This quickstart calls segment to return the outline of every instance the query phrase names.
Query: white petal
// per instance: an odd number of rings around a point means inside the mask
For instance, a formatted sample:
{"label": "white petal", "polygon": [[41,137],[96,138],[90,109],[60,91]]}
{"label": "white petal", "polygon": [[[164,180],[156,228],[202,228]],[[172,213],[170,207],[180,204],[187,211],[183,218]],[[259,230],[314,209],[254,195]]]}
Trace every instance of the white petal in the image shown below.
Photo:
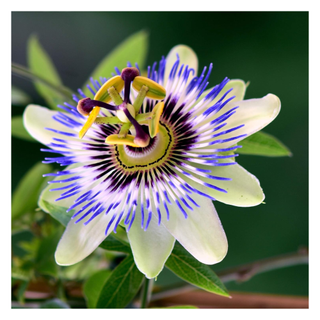
{"label": "white petal", "polygon": [[[211,175],[220,177],[231,178],[232,180],[227,181],[210,179],[203,177],[198,177],[204,182],[214,185],[227,191],[227,193],[222,192],[206,186],[203,186],[196,182],[185,176],[183,179],[193,187],[200,191],[213,197],[218,201],[231,205],[242,207],[247,207],[259,205],[263,201],[265,197],[258,179],[238,164],[227,166],[217,167],[200,165],[200,164],[193,163],[192,165],[198,168],[205,169],[211,169]],[[231,162],[231,160],[224,160],[224,162]]]}
{"label": "white petal", "polygon": [[[94,251],[106,237],[105,232],[107,226],[113,215],[110,213],[106,215],[104,211],[85,226],[81,220],[79,223],[75,223],[75,219],[71,220],[68,224],[64,233],[58,244],[55,254],[56,262],[60,265],[71,265],[81,261]],[[108,234],[114,229],[111,227],[108,232]],[[114,224],[117,219],[112,223]]]}
{"label": "white petal", "polygon": [[230,80],[221,91],[217,97],[213,100],[214,103],[218,101],[226,92],[232,88],[232,90],[228,95],[228,97],[235,96],[235,98],[231,101],[239,101],[243,100],[245,95],[246,89],[246,85],[244,81],[240,79],[232,79],[234,80]]}
{"label": "white petal", "polygon": [[[162,270],[166,261],[171,253],[175,242],[175,238],[161,225],[158,225],[156,216],[154,214],[146,231],[141,228],[141,223],[140,204],[137,208],[135,219],[128,233],[128,236],[131,246],[136,266],[148,279],[155,278]],[[156,210],[154,208],[153,213],[155,214]]]}
{"label": "white petal", "polygon": [[[189,68],[193,68],[195,71],[194,77],[197,75],[198,67],[198,60],[196,55],[194,51],[189,47],[185,45],[177,45],[171,49],[167,57],[166,58],[166,65],[164,79],[164,87],[165,87],[171,71],[172,67],[176,61],[177,59],[177,54],[179,55],[180,61],[180,65],[184,64],[189,66]],[[193,78],[193,77],[190,77],[189,81]]]}
{"label": "white petal", "polygon": [[[227,125],[215,133],[217,133],[245,124],[239,129],[215,138],[212,140],[226,139],[245,134],[248,136],[260,130],[266,126],[276,118],[280,111],[281,104],[279,98],[273,94],[269,94],[260,99],[254,99],[231,102],[229,103],[213,117],[208,116],[208,120],[211,120],[223,114],[234,107],[239,106],[235,114],[230,117],[227,121]],[[237,139],[222,143],[214,144],[214,147],[219,148],[225,148],[235,144],[246,137],[242,137]]]}
{"label": "white petal", "polygon": [[[173,204],[168,206],[170,213],[170,218],[168,222],[163,216],[162,223],[175,238],[180,242],[183,247],[199,261],[205,264],[214,264],[220,262],[226,255],[228,248],[227,239],[219,218],[211,200],[193,193],[191,197],[200,207],[191,206],[195,209],[192,211],[184,207],[189,217],[186,218],[171,198]],[[163,208],[162,212],[165,212]]]}
{"label": "white petal", "polygon": [[[52,137],[60,138],[64,137],[60,135],[46,129],[44,128],[51,128],[57,130],[71,133],[75,135],[75,131],[61,124],[53,119],[52,117],[58,113],[57,111],[53,111],[41,106],[33,105],[29,105],[26,109],[24,113],[23,118],[24,125],[27,130],[30,134],[33,137],[43,144],[47,145],[52,142]],[[73,117],[72,116],[68,114],[69,117]],[[70,139],[70,137],[67,138]]]}

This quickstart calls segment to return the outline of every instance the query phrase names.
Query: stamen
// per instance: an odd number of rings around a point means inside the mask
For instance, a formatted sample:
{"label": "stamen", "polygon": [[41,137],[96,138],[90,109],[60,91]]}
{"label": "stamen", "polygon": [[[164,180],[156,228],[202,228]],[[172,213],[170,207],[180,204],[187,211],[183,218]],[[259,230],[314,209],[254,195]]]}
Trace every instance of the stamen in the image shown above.
{"label": "stamen", "polygon": [[149,99],[159,100],[163,100],[166,96],[166,90],[160,85],[156,82],[152,80],[145,77],[140,76],[136,76],[138,77],[135,77],[132,83],[132,87],[137,91],[140,91],[143,86],[149,87],[147,92],[146,95]]}
{"label": "stamen", "polygon": [[126,135],[126,137],[119,137],[118,134],[114,134],[108,136],[105,141],[107,144],[118,145],[128,145],[134,147],[140,147],[140,145],[136,144],[134,140],[135,140],[135,137],[131,135]]}
{"label": "stamen", "polygon": [[83,115],[86,116],[87,116],[90,114],[94,107],[100,107],[108,110],[112,110],[114,111],[118,109],[118,107],[117,106],[113,106],[107,103],[101,101],[95,100],[90,99],[92,98],[87,97],[86,98],[79,100],[77,107],[78,112]]}
{"label": "stamen", "polygon": [[87,120],[87,121],[80,131],[79,134],[79,138],[82,139],[92,125],[95,121],[100,111],[100,107],[95,107],[90,114],[88,119]]}
{"label": "stamen", "polygon": [[[99,90],[94,97],[94,107],[90,113],[89,117],[87,121],[81,130],[79,134],[79,138],[82,139],[83,137],[95,121],[100,111],[101,106],[110,110],[116,110],[119,108],[106,104],[112,100],[112,98],[109,92],[110,89],[114,89],[114,91],[121,92],[124,86],[124,82],[120,76],[115,76],[107,81]],[[80,114],[82,112],[87,113],[91,109],[92,105],[85,106],[91,99],[86,97],[80,104],[78,110]],[[99,104],[96,104],[98,100]]]}
{"label": "stamen", "polygon": [[162,114],[164,107],[164,102],[159,102],[153,109],[151,113],[151,118],[149,121],[149,133],[151,138],[154,138],[157,134],[159,130],[159,124],[160,118]]}

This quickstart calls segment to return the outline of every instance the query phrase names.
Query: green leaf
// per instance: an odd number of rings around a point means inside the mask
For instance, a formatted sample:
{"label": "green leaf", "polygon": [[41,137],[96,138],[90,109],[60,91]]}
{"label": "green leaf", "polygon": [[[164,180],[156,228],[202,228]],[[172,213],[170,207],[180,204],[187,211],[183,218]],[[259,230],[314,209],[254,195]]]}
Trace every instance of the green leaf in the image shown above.
{"label": "green leaf", "polygon": [[115,268],[110,276],[107,280],[101,291],[97,304],[97,308],[124,308],[130,303],[137,293],[141,285],[144,278],[143,274],[138,270],[136,266],[132,255],[129,255]]}
{"label": "green leaf", "polygon": [[43,303],[40,307],[41,308],[70,308],[70,306],[66,303],[60,300],[60,299],[54,298],[56,299],[49,300]]}
{"label": "green leaf", "polygon": [[173,272],[179,277],[188,282],[200,288],[213,293],[224,296],[229,297],[229,295],[225,287],[216,274],[212,270],[209,266],[201,263],[197,260],[184,249],[180,244],[176,242],[174,248],[165,265]]}
{"label": "green leaf", "polygon": [[109,235],[100,245],[100,247],[106,250],[113,251],[128,253],[131,253],[130,245],[129,244],[125,244],[114,238],[113,235]]}
{"label": "green leaf", "polygon": [[148,46],[148,33],[143,30],[132,35],[119,45],[101,61],[84,85],[83,87],[83,91],[85,95],[90,96],[91,94],[86,86],[89,82],[91,77],[97,81],[100,77],[106,77],[108,78],[112,75],[110,74],[115,72],[115,67],[117,67],[121,70],[127,66],[127,62],[129,61],[133,64],[138,63],[140,70],[143,70],[147,54]]}
{"label": "green leaf", "polygon": [[54,257],[54,253],[56,249],[59,240],[61,236],[61,231],[58,231],[51,235],[42,239],[39,246],[35,260],[36,268],[39,273],[49,275],[55,277],[59,276],[58,275],[58,267],[55,261]]}
{"label": "green leaf", "polygon": [[38,142],[28,133],[23,124],[23,120],[22,116],[16,116],[11,119],[11,130],[12,136],[29,141],[34,142]]}
{"label": "green leaf", "polygon": [[247,154],[264,156],[275,157],[288,156],[292,156],[291,151],[281,142],[276,138],[269,134],[260,131],[246,138],[239,143],[243,147],[236,150],[240,154]]}
{"label": "green leaf", "polygon": [[[61,81],[58,73],[51,59],[39,42],[36,36],[32,35],[28,41],[28,65],[31,71],[31,72],[56,86],[63,86]],[[58,109],[56,105],[65,102],[65,98],[55,90],[52,89],[47,86],[39,81],[35,81],[35,86],[39,94],[45,99],[49,106],[54,109]]]}
{"label": "green leaf", "polygon": [[31,280],[32,276],[32,271],[30,270],[24,270],[21,268],[14,266],[13,266],[11,270],[11,276],[16,279],[21,280],[22,280],[26,281]]}
{"label": "green leaf", "polygon": [[20,89],[16,87],[13,86],[11,90],[11,101],[12,105],[23,106],[25,106],[31,102],[31,99],[29,95],[28,95]]}
{"label": "green leaf", "polygon": [[115,238],[123,244],[127,246],[130,246],[128,238],[126,228],[119,224],[116,229],[116,231],[117,232],[113,233],[113,237]]}
{"label": "green leaf", "polygon": [[85,296],[87,303],[87,307],[90,308],[95,308],[101,291],[110,275],[112,271],[110,270],[100,270],[91,276],[85,283],[83,288],[83,292]]}
{"label": "green leaf", "polygon": [[49,166],[41,163],[37,163],[26,173],[20,181],[13,194],[12,201],[12,218],[15,219],[27,212],[27,211],[35,209],[37,206],[37,202],[41,191],[42,191],[45,180],[42,175],[51,171],[53,169]]}
{"label": "green leaf", "polygon": [[67,226],[67,225],[75,211],[76,210],[72,210],[68,212],[65,211],[69,208],[62,207],[51,203],[43,199],[43,197],[41,196],[38,203],[40,208],[44,211],[48,213],[55,219],[59,221],[62,225]]}
{"label": "green leaf", "polygon": [[17,298],[20,303],[20,304],[24,304],[25,300],[25,299],[24,295],[27,288],[29,284],[29,281],[22,281],[17,292]]}
{"label": "green leaf", "polygon": [[11,247],[12,255],[18,257],[22,257],[26,255],[27,253],[27,251],[21,248],[20,244],[22,243],[20,242],[31,242],[35,237],[33,233],[32,233],[30,229],[30,224],[28,229],[20,230],[16,232],[12,232],[11,243]]}
{"label": "green leaf", "polygon": [[73,265],[60,267],[59,276],[60,280],[68,280],[68,281],[72,280],[74,281],[81,282],[87,279],[92,276],[96,271],[97,273],[97,265],[101,264],[103,254],[99,254],[96,250],[95,253],[91,255],[90,255],[85,259]]}

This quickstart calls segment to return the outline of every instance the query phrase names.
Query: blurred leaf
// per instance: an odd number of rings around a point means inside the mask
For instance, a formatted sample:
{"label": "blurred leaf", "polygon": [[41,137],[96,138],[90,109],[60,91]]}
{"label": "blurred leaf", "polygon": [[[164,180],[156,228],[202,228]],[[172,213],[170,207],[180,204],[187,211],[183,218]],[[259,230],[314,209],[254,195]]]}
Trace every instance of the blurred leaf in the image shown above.
{"label": "blurred leaf", "polygon": [[128,253],[131,253],[130,245],[128,244],[124,244],[113,237],[113,235],[109,235],[100,245],[100,247],[106,250],[113,251]]}
{"label": "blurred leaf", "polygon": [[34,238],[34,234],[29,230],[20,230],[12,234],[11,241],[11,248],[13,256],[17,256],[21,257],[25,255],[26,253],[26,251],[20,247],[21,242],[26,242],[30,241]]}
{"label": "blurred leaf", "polygon": [[66,303],[58,299],[51,299],[53,300],[48,300],[41,305],[40,308],[70,308],[70,306]]}
{"label": "blurred leaf", "polygon": [[19,247],[23,249],[26,252],[24,256],[23,255],[23,259],[31,261],[31,260],[35,259],[36,255],[40,245],[40,239],[36,237],[34,237],[29,241],[22,241],[18,243]]}
{"label": "blurred leaf", "polygon": [[35,267],[38,272],[45,275],[49,275],[58,278],[58,267],[55,261],[54,257],[54,253],[61,236],[61,231],[58,231],[53,234],[42,239],[39,246],[35,259]]}
{"label": "blurred leaf", "polygon": [[112,272],[111,270],[100,270],[91,276],[85,283],[83,289],[84,294],[87,301],[87,307],[90,308],[95,308],[101,291]]}
{"label": "blurred leaf", "polygon": [[[17,219],[12,220],[11,226],[12,230],[11,229],[12,234],[17,233],[17,232],[30,229],[30,226],[39,222],[42,221],[45,216],[45,213],[41,210],[40,210],[34,209],[36,210],[26,212]],[[42,188],[43,187],[39,188],[42,189]]]}
{"label": "blurred leaf", "polygon": [[51,203],[47,201],[42,197],[43,192],[40,197],[38,205],[44,211],[48,213],[55,219],[59,221],[62,225],[67,226],[67,225],[71,218],[74,213],[74,209],[68,212],[66,212],[67,208],[58,206]]}
{"label": "blurred leaf", "polygon": [[48,164],[37,163],[26,173],[20,181],[13,194],[12,201],[12,218],[15,219],[28,211],[36,208],[38,199],[43,187],[44,179],[42,175],[51,171],[52,170],[51,166],[46,165]]}
{"label": "blurred leaf", "polygon": [[197,260],[183,248],[180,244],[176,242],[174,248],[165,265],[173,272],[179,277],[188,282],[200,288],[213,293],[224,296],[229,297],[229,295],[225,287],[221,281],[208,265],[204,265]]}
{"label": "blurred leaf", "polygon": [[143,274],[138,270],[136,266],[132,255],[129,255],[115,268],[110,276],[107,280],[101,291],[97,304],[96,308],[124,308],[130,303],[137,293],[141,285],[144,278]]}
{"label": "blurred leaf", "polygon": [[120,225],[118,225],[116,229],[116,232],[113,233],[113,237],[115,238],[123,244],[127,246],[130,246],[127,234],[126,229]]}
{"label": "blurred leaf", "polygon": [[46,275],[51,276],[55,278],[58,278],[58,266],[55,261],[54,257],[53,253],[49,260],[42,260],[40,265],[35,267],[37,272],[41,274],[42,275]]}
{"label": "blurred leaf", "polygon": [[11,130],[12,136],[29,141],[34,142],[38,142],[28,133],[23,124],[23,120],[22,116],[16,116],[11,118]]}
{"label": "blurred leaf", "polygon": [[19,286],[17,293],[17,297],[18,301],[22,304],[24,304],[25,300],[25,299],[24,295],[29,283],[29,281],[22,281]]}
{"label": "blurred leaf", "polygon": [[12,105],[25,106],[31,102],[31,99],[29,95],[28,95],[20,89],[16,87],[13,86],[11,89],[11,101]]}
{"label": "blurred leaf", "polygon": [[67,280],[82,281],[89,278],[90,277],[97,271],[97,266],[98,266],[105,263],[104,258],[105,254],[101,254],[100,255],[99,250],[95,250],[94,253],[93,253],[86,258],[80,262],[73,265],[67,266],[61,266],[59,276],[60,274],[60,279]]}
{"label": "blurred leaf", "polygon": [[[56,86],[63,86],[61,81],[58,73],[51,59],[39,42],[36,36],[33,35],[29,38],[28,43],[28,65],[32,73],[46,80]],[[55,90],[47,86],[39,81],[35,81],[35,86],[38,92],[46,101],[50,107],[54,109],[58,109],[56,105],[65,102],[65,98]]]}
{"label": "blurred leaf", "polygon": [[148,47],[148,33],[143,30],[134,34],[128,38],[119,45],[110,53],[103,59],[93,72],[83,87],[83,91],[85,95],[90,96],[91,94],[86,86],[89,82],[91,77],[96,80],[100,79],[100,77],[104,77],[108,78],[112,76],[110,75],[115,72],[115,67],[117,67],[121,70],[127,66],[127,62],[130,61],[134,67],[137,62],[141,71],[143,70],[145,63]]}
{"label": "blurred leaf", "polygon": [[24,270],[16,266],[13,266],[11,270],[11,274],[12,278],[22,280],[27,281],[31,279],[33,274],[32,270]]}
{"label": "blurred leaf", "polygon": [[47,237],[41,239],[40,246],[39,246],[35,260],[36,263],[40,264],[45,260],[49,259],[54,253],[59,240],[61,236],[61,232],[59,231]]}
{"label": "blurred leaf", "polygon": [[258,132],[241,141],[239,144],[243,147],[236,150],[240,154],[247,154],[264,156],[275,157],[288,156],[292,156],[291,151],[281,142],[276,138],[269,134],[262,132]]}

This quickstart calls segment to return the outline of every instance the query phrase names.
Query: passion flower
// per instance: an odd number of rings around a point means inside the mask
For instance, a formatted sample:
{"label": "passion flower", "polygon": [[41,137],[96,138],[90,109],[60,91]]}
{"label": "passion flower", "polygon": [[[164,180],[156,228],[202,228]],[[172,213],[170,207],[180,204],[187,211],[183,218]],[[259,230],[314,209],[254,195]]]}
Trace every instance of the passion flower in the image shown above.
{"label": "passion flower", "polygon": [[197,77],[198,62],[195,53],[187,46],[177,46],[171,50],[168,56],[148,69],[147,77],[142,76],[138,68],[130,65],[121,71],[116,68],[116,75],[109,79],[91,80],[90,90],[93,97],[87,97],[80,89],[78,96],[74,95],[75,105],[67,103],[60,106],[61,113],[33,105],[28,106],[24,114],[24,124],[31,135],[49,148],[41,151],[61,154],[61,156],[46,157],[44,163],[56,163],[67,167],[62,171],[46,174],[55,178],[49,182],[50,192],[44,191],[47,202],[54,201],[73,215],[58,245],[55,256],[57,263],[61,265],[69,265],[79,262],[93,252],[105,238],[121,224],[126,228],[136,264],[140,271],[150,278],[158,276],[177,239],[198,261],[207,264],[215,264],[225,257],[228,246],[226,236],[212,201],[217,201],[236,206],[254,206],[263,202],[264,196],[258,180],[235,162],[236,150],[241,147],[238,143],[246,137],[260,130],[272,121],[280,111],[280,99],[271,93],[260,99],[243,100],[246,87],[244,81],[223,79],[221,83],[206,91],[212,64]]}

